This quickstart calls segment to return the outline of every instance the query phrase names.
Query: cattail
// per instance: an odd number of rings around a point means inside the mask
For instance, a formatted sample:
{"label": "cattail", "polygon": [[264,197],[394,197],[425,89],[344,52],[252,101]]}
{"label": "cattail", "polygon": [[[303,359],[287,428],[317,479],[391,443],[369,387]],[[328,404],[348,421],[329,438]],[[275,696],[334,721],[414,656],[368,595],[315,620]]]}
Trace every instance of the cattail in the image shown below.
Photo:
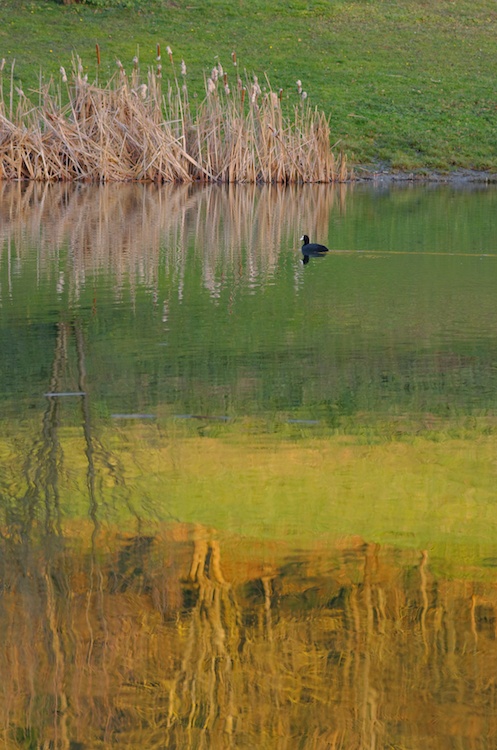
{"label": "cattail", "polygon": [[158,63],[161,59],[161,52],[160,45],[161,44],[157,43],[156,48],[156,60]]}
{"label": "cattail", "polygon": [[101,63],[100,52],[100,48],[98,42],[95,46],[96,50],[97,64],[99,67]]}
{"label": "cattail", "polygon": [[253,104],[255,103],[257,99],[261,94],[261,89],[258,83],[258,79],[257,76],[254,76],[254,82],[252,87],[251,100]]}
{"label": "cattail", "polygon": [[279,108],[279,99],[278,95],[274,92],[271,91],[269,94],[269,99],[271,103],[272,107],[276,109]]}
{"label": "cattail", "polygon": [[166,51],[169,57],[171,64],[173,61],[173,57],[172,50],[169,45],[168,47],[167,45],[166,50]]}
{"label": "cattail", "polygon": [[237,60],[236,53],[234,50],[231,54],[232,62],[233,60],[233,64],[236,68],[237,64]]}
{"label": "cattail", "polygon": [[[78,179],[82,173],[95,180],[147,180],[168,181],[196,179],[201,171],[202,180],[275,180],[283,182],[343,181],[351,177],[344,155],[331,153],[327,116],[307,103],[308,93],[304,91],[300,80],[291,84],[290,95],[294,97],[296,90],[299,116],[287,120],[281,100],[290,96],[281,88],[272,88],[267,78],[247,77],[236,68],[232,75],[234,100],[231,96],[231,83],[217,57],[210,77],[206,73],[204,94],[199,93],[199,122],[194,143],[200,154],[183,165],[167,144],[171,137],[178,137],[177,131],[161,118],[160,107],[165,82],[157,79],[163,77],[159,45],[157,45],[158,60],[149,72],[145,84],[140,81],[139,47],[133,59],[128,79],[121,60],[114,58],[119,73],[113,76],[110,84],[101,88],[98,80],[102,74],[102,65],[97,70],[97,83],[91,86],[86,82],[88,69],[76,55],[73,61],[74,73],[60,66],[60,76],[54,86],[58,106],[62,90],[67,90],[68,78],[75,85],[79,111],[97,107],[103,128],[112,128],[126,117],[126,126],[118,127],[106,146],[110,155],[104,172],[98,164],[92,168],[86,135],[94,130],[92,117],[86,117],[79,123],[84,137],[83,149],[75,143],[70,147],[74,155],[74,168],[58,157],[54,167],[47,158],[45,179]],[[181,65],[173,62],[169,46],[165,61],[167,70],[172,71],[176,86],[167,86],[166,103],[173,105],[177,96],[178,122],[183,117],[183,147],[186,151],[190,104],[196,95],[187,92],[187,65],[178,55]],[[135,170],[135,161],[128,164],[123,156],[127,149],[128,131],[133,142],[140,144],[140,135],[150,120],[150,138],[145,139],[146,152],[138,156],[139,170]],[[19,166],[7,167],[14,177],[43,178],[40,167],[20,158]],[[20,83],[12,80],[15,100],[22,118],[29,105]],[[230,118],[248,136],[237,140],[236,153],[232,148]],[[112,92],[112,106],[98,107],[93,101],[105,97],[107,91]],[[2,82],[7,60],[0,58],[0,90]],[[236,64],[236,54],[232,52],[232,63]],[[199,159],[194,171],[189,167]],[[97,44],[97,62],[101,63]],[[134,97],[130,108],[128,96]],[[158,159],[152,160],[157,150]],[[130,111],[137,114],[129,118]]]}

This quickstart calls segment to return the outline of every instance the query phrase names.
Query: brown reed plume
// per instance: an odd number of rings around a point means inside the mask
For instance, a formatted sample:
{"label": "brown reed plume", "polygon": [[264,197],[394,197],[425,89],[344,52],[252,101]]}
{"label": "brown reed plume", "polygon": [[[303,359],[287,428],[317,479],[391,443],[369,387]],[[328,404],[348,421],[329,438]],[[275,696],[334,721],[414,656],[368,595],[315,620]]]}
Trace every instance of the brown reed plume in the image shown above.
{"label": "brown reed plume", "polygon": [[[186,64],[182,60],[180,77],[176,72],[172,50],[166,47],[173,77],[164,82],[159,44],[157,47],[157,66],[141,76],[138,57],[134,58],[131,73],[117,60],[117,73],[104,85],[89,81],[79,57],[74,58],[70,75],[60,68],[62,88],[51,81],[36,92],[37,103],[33,104],[23,90],[13,87],[13,65],[10,74],[9,94],[5,95],[0,69],[0,179],[13,180],[112,182],[134,181],[157,182],[226,182],[273,183],[344,182],[351,178],[344,154],[335,154],[331,146],[329,122],[324,113],[310,106],[298,81],[297,104],[284,106],[281,89],[274,93],[267,78],[262,90],[256,77],[242,79],[238,73],[236,54],[232,55],[234,83],[219,63],[205,79],[205,98],[195,110],[190,106]],[[97,44],[97,76],[100,70],[100,50]]]}

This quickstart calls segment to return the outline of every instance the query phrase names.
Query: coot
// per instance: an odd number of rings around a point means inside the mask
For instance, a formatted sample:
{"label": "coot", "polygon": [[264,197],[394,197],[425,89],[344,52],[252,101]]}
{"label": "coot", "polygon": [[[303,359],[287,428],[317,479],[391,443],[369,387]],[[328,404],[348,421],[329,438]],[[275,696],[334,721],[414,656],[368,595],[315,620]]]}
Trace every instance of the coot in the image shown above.
{"label": "coot", "polygon": [[330,250],[325,246],[320,244],[314,243],[309,243],[309,238],[306,234],[301,237],[303,244],[301,249],[303,257],[303,264],[305,265],[309,263],[310,257],[324,257],[325,252],[326,254]]}
{"label": "coot", "polygon": [[309,254],[329,252],[329,249],[325,246],[320,244],[314,243],[309,243],[309,237],[306,235],[304,235],[300,238],[303,243],[302,248],[301,247],[303,254]]}

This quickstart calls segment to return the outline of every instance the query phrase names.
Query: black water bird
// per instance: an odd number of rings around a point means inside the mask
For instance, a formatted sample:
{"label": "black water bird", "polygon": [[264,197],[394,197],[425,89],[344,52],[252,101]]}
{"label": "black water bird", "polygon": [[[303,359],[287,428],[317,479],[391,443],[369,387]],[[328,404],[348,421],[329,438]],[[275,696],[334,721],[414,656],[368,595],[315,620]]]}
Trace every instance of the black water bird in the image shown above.
{"label": "black water bird", "polygon": [[303,257],[303,263],[306,264],[308,263],[310,257],[323,257],[325,253],[329,252],[329,250],[326,246],[316,243],[310,243],[308,235],[304,235],[300,238],[303,243],[301,250]]}

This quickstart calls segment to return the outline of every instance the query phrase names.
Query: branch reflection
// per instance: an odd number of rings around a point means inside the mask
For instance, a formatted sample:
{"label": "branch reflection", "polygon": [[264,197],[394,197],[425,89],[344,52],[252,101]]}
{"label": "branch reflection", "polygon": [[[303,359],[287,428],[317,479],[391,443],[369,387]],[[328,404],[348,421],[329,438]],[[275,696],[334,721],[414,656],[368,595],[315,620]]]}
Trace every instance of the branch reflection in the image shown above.
{"label": "branch reflection", "polygon": [[443,749],[452,739],[467,747],[484,734],[491,745],[497,740],[493,708],[495,696],[497,586],[493,583],[449,580],[435,574],[427,552],[402,552],[349,539],[333,547],[297,553],[274,544],[255,551],[248,541],[221,539],[206,527],[176,524],[142,533],[102,531],[92,540],[91,526],[79,527],[77,540],[69,523],[60,535],[16,536],[11,525],[4,526],[1,541],[3,605],[0,615],[3,686],[0,710],[9,746],[93,747],[97,743],[190,748],[280,747],[282,738],[298,737],[309,748],[385,747],[395,743]]}

